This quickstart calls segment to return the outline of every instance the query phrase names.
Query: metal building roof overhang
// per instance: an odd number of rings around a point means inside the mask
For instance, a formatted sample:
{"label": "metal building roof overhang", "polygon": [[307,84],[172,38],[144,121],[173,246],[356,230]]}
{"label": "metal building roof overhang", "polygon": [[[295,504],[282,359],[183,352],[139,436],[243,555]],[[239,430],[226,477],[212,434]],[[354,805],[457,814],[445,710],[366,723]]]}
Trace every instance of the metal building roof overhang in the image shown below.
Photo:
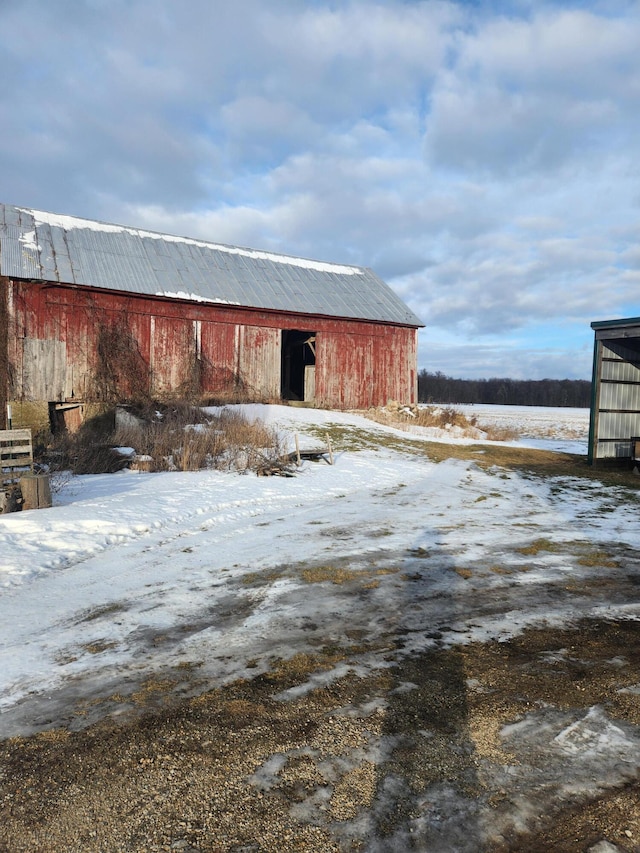
{"label": "metal building roof overhang", "polygon": [[640,352],[640,318],[624,318],[605,321],[595,321],[590,324],[595,333],[595,339],[618,344],[633,352]]}
{"label": "metal building roof overhang", "polygon": [[0,204],[0,276],[79,286],[159,298],[285,313],[369,321],[418,328],[424,325],[388,285],[367,268],[323,262],[175,236],[89,220]]}

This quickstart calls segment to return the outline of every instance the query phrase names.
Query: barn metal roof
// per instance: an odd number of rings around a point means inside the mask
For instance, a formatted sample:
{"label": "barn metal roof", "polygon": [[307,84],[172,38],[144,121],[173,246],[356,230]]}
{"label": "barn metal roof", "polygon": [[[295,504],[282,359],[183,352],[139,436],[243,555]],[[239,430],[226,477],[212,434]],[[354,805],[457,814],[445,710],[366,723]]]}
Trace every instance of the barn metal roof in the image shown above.
{"label": "barn metal roof", "polygon": [[95,287],[140,294],[271,310],[384,322],[418,327],[423,324],[387,284],[366,268],[328,263],[175,236],[7,205],[0,203],[0,274],[12,278],[33,279]]}

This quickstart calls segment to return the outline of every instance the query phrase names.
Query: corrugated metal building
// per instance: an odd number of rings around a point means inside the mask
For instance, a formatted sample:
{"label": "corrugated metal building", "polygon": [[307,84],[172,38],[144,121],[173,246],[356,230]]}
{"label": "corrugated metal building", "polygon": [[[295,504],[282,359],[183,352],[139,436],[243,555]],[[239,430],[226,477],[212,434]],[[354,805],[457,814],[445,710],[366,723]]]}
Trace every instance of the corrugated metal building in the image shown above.
{"label": "corrugated metal building", "polygon": [[630,318],[590,323],[595,334],[589,445],[588,457],[591,464],[600,460],[629,459],[635,456],[634,438],[640,437],[640,318]]}
{"label": "corrugated metal building", "polygon": [[190,239],[0,204],[0,399],[46,404],[52,414],[71,424],[84,402],[182,394],[266,400],[288,399],[312,402],[322,407],[361,408],[386,404],[390,398],[411,404],[417,398],[417,330],[422,324],[399,297],[369,269],[321,262]]}

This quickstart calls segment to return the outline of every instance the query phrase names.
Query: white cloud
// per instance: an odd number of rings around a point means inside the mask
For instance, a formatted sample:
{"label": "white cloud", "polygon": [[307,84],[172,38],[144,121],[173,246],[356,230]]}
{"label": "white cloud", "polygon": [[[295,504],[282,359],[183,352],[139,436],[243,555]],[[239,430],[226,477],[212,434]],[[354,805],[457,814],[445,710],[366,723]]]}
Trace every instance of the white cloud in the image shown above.
{"label": "white cloud", "polygon": [[433,93],[432,110],[426,135],[427,152],[436,162],[458,169],[488,169],[497,173],[558,167],[585,148],[599,147],[621,135],[627,137],[639,126],[640,89],[637,46],[640,42],[640,15],[631,13],[622,20],[597,15],[583,10],[548,9],[541,5],[528,19],[498,17],[459,37],[455,62],[437,78]]}
{"label": "white cloud", "polygon": [[[636,3],[585,1],[580,9],[570,2],[424,2],[337,0],[211,3],[206,0],[72,0],[0,4],[0,42],[5,60],[0,105],[0,174],[5,202],[314,258],[371,266],[388,280],[428,324],[432,341],[457,336],[479,354],[490,339],[493,353],[522,352],[522,363],[543,374],[589,363],[546,346],[550,327],[575,323],[591,346],[590,320],[640,311],[638,300],[640,193],[636,150],[640,131],[640,14]],[[425,354],[459,376],[468,363],[463,351],[452,345],[438,356],[431,345]]]}

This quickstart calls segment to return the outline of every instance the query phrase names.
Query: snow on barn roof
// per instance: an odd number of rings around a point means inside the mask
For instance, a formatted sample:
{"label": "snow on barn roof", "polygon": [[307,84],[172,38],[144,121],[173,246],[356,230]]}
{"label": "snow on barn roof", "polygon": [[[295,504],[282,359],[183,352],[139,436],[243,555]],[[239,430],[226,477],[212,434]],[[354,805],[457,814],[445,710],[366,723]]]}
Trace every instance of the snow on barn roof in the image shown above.
{"label": "snow on barn roof", "polygon": [[0,204],[0,274],[8,277],[52,281],[155,296],[279,311],[377,321],[412,326],[422,326],[421,322],[388,285],[367,268],[328,263],[164,234],[74,217]]}

